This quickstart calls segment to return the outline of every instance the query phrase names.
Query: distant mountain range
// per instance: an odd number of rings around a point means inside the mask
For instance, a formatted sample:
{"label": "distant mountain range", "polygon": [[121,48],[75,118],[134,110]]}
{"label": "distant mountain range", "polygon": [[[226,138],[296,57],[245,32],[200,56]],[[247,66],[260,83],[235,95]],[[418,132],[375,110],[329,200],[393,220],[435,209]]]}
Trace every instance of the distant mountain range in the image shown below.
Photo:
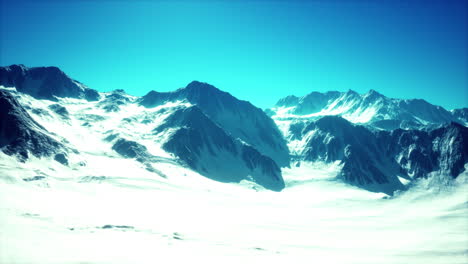
{"label": "distant mountain range", "polygon": [[350,90],[346,92],[340,92],[334,91],[323,93],[317,92],[313,92],[302,97],[290,96],[280,99],[274,107],[267,110],[274,118],[283,120],[290,119],[298,119],[315,120],[321,117],[331,115],[337,115],[342,117],[353,123],[364,124],[372,126],[379,129],[392,130],[397,128],[410,129],[420,129],[429,125],[438,125],[451,122],[457,122],[466,126],[468,123],[468,108],[457,109],[452,111],[448,111],[442,107],[433,105],[422,99],[399,99],[389,98],[372,89],[367,94],[359,94],[354,91]]}
{"label": "distant mountain range", "polygon": [[56,67],[41,67],[29,68],[23,65],[0,67],[0,145],[0,150],[8,155],[17,157],[19,162],[28,163],[31,157],[41,158],[46,162],[58,162],[75,170],[86,170],[86,159],[101,156],[116,159],[131,159],[156,176],[166,177],[170,173],[182,174],[190,170],[217,181],[226,182],[248,181],[275,191],[281,191],[285,186],[281,168],[301,166],[305,163],[317,162],[332,163],[339,162],[341,169],[336,179],[371,191],[389,193],[406,189],[413,180],[438,174],[450,180],[464,171],[468,163],[468,108],[449,111],[420,99],[405,100],[388,98],[372,90],[362,96],[354,91],[321,93],[313,92],[303,97],[289,96],[282,99],[273,107],[264,111],[206,83],[195,81],[173,92],[151,91],[143,97],[132,96],[121,90],[105,93],[96,91],[69,77]]}

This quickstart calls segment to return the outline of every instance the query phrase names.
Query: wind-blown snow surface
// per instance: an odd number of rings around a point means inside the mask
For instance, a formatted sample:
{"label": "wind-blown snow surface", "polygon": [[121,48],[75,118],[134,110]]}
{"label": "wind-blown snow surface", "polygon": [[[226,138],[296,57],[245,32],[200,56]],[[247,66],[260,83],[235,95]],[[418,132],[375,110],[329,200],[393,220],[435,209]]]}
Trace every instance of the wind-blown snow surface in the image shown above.
{"label": "wind-blown snow surface", "polygon": [[[317,163],[309,163],[300,167],[285,170],[284,175],[287,186],[282,192],[257,191],[244,185],[219,183],[195,174],[165,178],[155,177],[125,160],[97,160],[96,164],[106,162],[107,174],[96,172],[100,177],[89,177],[60,165],[49,167],[53,162],[47,163],[42,160],[33,160],[27,165],[2,154],[0,186],[0,263],[179,263],[183,261],[212,263],[220,261],[227,263],[271,261],[291,263],[467,263],[468,213],[466,195],[468,188],[467,174],[460,176],[455,183],[445,184],[421,181],[409,191],[392,197],[356,189],[330,179],[337,173],[339,165],[330,166]],[[50,175],[42,179],[23,179],[39,173],[38,169]]]}

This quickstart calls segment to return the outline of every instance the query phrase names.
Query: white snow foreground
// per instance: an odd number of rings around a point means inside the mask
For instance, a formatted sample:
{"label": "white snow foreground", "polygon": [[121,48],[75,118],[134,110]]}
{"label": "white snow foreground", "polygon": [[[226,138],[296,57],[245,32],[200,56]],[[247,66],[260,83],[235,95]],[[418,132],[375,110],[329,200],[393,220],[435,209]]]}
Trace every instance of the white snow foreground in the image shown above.
{"label": "white snow foreground", "polygon": [[[277,263],[465,263],[468,259],[468,208],[467,204],[468,178],[466,171],[453,182],[442,184],[435,175],[429,180],[418,181],[409,191],[390,197],[384,194],[368,192],[334,180],[341,167],[338,163],[327,164],[302,162],[301,166],[282,169],[286,187],[282,192],[268,191],[248,181],[237,184],[229,184],[212,181],[176,163],[174,157],[162,149],[158,143],[169,134],[153,134],[151,130],[175,109],[190,106],[181,102],[148,109],[132,104],[120,105],[120,112],[106,112],[94,105],[101,103],[74,99],[59,99],[59,103],[69,111],[69,118],[60,117],[54,112],[37,112],[33,109],[47,109],[56,102],[34,99],[22,94],[18,99],[23,106],[29,106],[28,113],[58,139],[65,138],[79,153],[69,153],[67,167],[51,159],[31,157],[27,162],[21,163],[13,157],[0,153],[0,263],[12,264],[123,263],[181,263],[185,262],[232,263],[257,263],[266,261]],[[114,134],[129,140],[136,140],[147,147],[149,153],[159,158],[152,162],[158,173],[151,172],[140,162],[122,157],[111,149],[112,143],[103,139]]]}
{"label": "white snow foreground", "polygon": [[[465,263],[467,256],[468,230],[466,196],[468,191],[467,176],[461,176],[456,184],[437,189],[431,188],[429,182],[422,182],[407,192],[392,198],[350,187],[330,179],[337,168],[314,164],[284,171],[287,187],[281,192],[259,191],[240,185],[219,183],[197,175],[163,178],[152,175],[133,167],[124,160],[107,164],[116,171],[96,176],[80,176],[58,166],[52,168],[57,174],[41,179],[24,181],[45,161],[36,160],[29,164],[19,164],[7,156],[2,156],[0,187],[0,263],[169,263],[195,262],[254,263],[265,261],[296,263]],[[126,166],[127,176],[117,173]]]}

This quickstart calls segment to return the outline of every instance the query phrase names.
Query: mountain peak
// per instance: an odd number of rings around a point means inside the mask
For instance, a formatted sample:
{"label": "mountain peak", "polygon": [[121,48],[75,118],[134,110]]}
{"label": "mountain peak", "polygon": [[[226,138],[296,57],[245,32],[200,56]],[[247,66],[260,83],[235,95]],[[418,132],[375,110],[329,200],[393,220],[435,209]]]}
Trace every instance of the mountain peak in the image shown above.
{"label": "mountain peak", "polygon": [[382,94],[373,89],[371,89],[364,95],[367,96],[383,96]]}
{"label": "mountain peak", "polygon": [[[17,76],[22,76],[28,69],[29,68],[22,64],[15,64],[8,66],[4,67],[0,67],[0,84],[6,86],[14,86],[11,82],[7,81],[9,79],[11,79]],[[13,77],[8,77],[8,76],[12,76]],[[7,80],[3,80],[6,79],[8,79]]]}
{"label": "mountain peak", "polygon": [[27,67],[23,64],[13,64],[11,65],[6,67],[6,68],[15,69],[28,69],[28,67]]}
{"label": "mountain peak", "polygon": [[58,67],[56,66],[44,66],[42,67],[31,67],[33,68],[37,68],[47,70],[51,72],[65,73]]}
{"label": "mountain peak", "polygon": [[114,94],[127,95],[126,91],[123,89],[116,89],[114,90],[113,90],[109,93]]}
{"label": "mountain peak", "polygon": [[48,66],[32,67],[28,67],[23,64],[12,64],[12,65],[4,67],[6,69],[12,71],[20,71],[24,72],[33,70],[32,71],[39,75],[42,74],[63,74],[63,75],[68,77],[59,67],[55,66]]}
{"label": "mountain peak", "polygon": [[351,89],[348,89],[346,92],[346,94],[352,94],[354,95],[359,94],[357,92]]}
{"label": "mountain peak", "polygon": [[56,100],[56,97],[63,97],[80,98],[92,101],[98,100],[99,96],[98,92],[89,88],[82,84],[72,79],[57,67],[53,66],[45,67],[27,67],[21,64],[4,67],[0,67],[0,85],[8,87],[15,87],[19,91],[30,95],[38,99],[43,99]]}
{"label": "mountain peak", "polygon": [[191,82],[184,88],[189,89],[217,89],[214,86],[205,82],[202,82],[194,80],[194,81]]}
{"label": "mountain peak", "polygon": [[222,127],[227,132],[235,138],[238,138],[256,148],[262,154],[270,157],[280,166],[289,166],[289,156],[285,140],[282,136],[272,120],[264,112],[247,101],[240,100],[230,94],[219,89],[209,84],[197,81],[193,81],[184,88],[181,88],[173,92],[167,92],[159,93],[153,91],[142,97],[139,103],[146,107],[154,107],[170,101],[186,101],[196,106],[209,118]]}
{"label": "mountain peak", "polygon": [[290,95],[280,99],[275,105],[276,106],[282,106],[287,107],[297,105],[299,102],[299,98],[296,96],[294,95]]}

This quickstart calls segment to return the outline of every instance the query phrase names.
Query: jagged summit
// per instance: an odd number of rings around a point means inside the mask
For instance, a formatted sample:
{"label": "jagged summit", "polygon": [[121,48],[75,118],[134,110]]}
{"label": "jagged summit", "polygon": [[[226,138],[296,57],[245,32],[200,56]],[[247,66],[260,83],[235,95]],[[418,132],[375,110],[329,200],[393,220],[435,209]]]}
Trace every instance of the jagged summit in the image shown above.
{"label": "jagged summit", "polygon": [[455,109],[450,111],[455,118],[461,122],[459,123],[466,125],[464,126],[468,126],[468,108],[462,108],[458,109]]}
{"label": "jagged summit", "polygon": [[204,97],[213,96],[217,97],[220,96],[233,97],[228,93],[224,92],[213,86],[207,83],[198,81],[191,81],[186,87],[180,88],[174,91],[164,92],[160,92],[153,90],[149,92],[140,99],[140,104],[146,107],[153,107],[164,103],[169,101],[184,100],[193,101],[197,101],[203,100]]}
{"label": "jagged summit", "polygon": [[[352,95],[359,95],[359,93],[351,89],[348,89],[345,93],[345,94]],[[332,91],[332,93],[335,92],[337,91]],[[328,93],[330,92],[326,92],[324,93]]]}
{"label": "jagged summit", "polygon": [[323,116],[332,115],[339,115],[351,122],[365,124],[372,126],[376,128],[390,130],[398,128],[416,128],[420,129],[425,126],[450,122],[454,121],[464,124],[465,120],[459,112],[452,113],[439,106],[433,105],[422,99],[401,99],[389,98],[373,89],[364,94],[360,94],[354,91],[350,90],[346,92],[329,92],[323,93],[317,92],[313,92],[301,97],[289,96],[279,100],[275,107],[268,110],[273,118],[286,119],[292,119],[296,118],[303,119],[315,120]]}
{"label": "jagged summit", "polygon": [[228,133],[255,147],[261,153],[273,159],[280,167],[289,166],[289,156],[285,140],[271,118],[266,115],[262,110],[256,107],[249,102],[237,99],[232,95],[206,83],[195,81],[185,87],[172,92],[161,92],[151,91],[139,100],[139,104],[149,108],[158,106],[168,102],[185,101],[200,108],[202,112],[220,126]]}
{"label": "jagged summit", "polygon": [[126,94],[126,91],[123,89],[116,89],[111,92],[113,93]]}
{"label": "jagged summit", "polygon": [[32,67],[30,68],[20,64],[21,65],[13,65],[5,67],[0,67],[0,85],[7,87],[14,87],[19,91],[30,95],[39,99],[43,99],[56,100],[56,97],[63,97],[80,98],[92,101],[99,99],[99,93],[95,90],[89,88],[77,81],[72,79],[57,67],[52,66],[46,67]]}
{"label": "jagged summit", "polygon": [[23,64],[14,64],[12,65],[4,67],[11,71],[18,72],[25,71],[29,68],[27,67]]}
{"label": "jagged summit", "polygon": [[299,101],[299,97],[293,95],[289,95],[289,96],[282,98],[274,105],[279,106],[281,106],[288,107],[296,105]]}
{"label": "jagged summit", "polygon": [[373,89],[370,90],[362,96],[365,98],[376,100],[381,99],[386,99],[387,97],[377,91]]}
{"label": "jagged summit", "polygon": [[217,89],[216,87],[212,85],[205,82],[202,82],[195,80],[191,82],[184,88],[187,89]]}
{"label": "jagged summit", "polygon": [[21,161],[25,161],[31,155],[39,157],[55,155],[65,158],[65,148],[63,144],[52,138],[44,127],[34,120],[31,116],[10,92],[0,89],[0,150],[8,154],[18,156]]}

